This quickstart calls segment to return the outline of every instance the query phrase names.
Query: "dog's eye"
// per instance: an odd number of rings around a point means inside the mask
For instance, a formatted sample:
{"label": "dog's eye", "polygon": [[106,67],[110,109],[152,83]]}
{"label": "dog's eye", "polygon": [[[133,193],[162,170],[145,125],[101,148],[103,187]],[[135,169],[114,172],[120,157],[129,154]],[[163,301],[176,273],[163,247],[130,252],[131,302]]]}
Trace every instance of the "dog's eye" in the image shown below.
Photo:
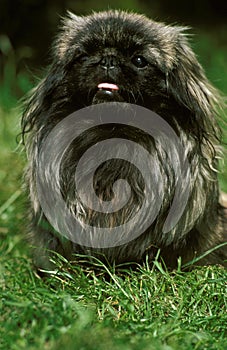
{"label": "dog's eye", "polygon": [[82,63],[86,62],[88,59],[88,55],[84,54],[81,54],[76,60],[77,62]]}
{"label": "dog's eye", "polygon": [[137,55],[139,56],[134,56],[131,61],[132,61],[133,64],[138,68],[143,68],[147,66],[148,64],[147,60],[142,56],[141,56]]}

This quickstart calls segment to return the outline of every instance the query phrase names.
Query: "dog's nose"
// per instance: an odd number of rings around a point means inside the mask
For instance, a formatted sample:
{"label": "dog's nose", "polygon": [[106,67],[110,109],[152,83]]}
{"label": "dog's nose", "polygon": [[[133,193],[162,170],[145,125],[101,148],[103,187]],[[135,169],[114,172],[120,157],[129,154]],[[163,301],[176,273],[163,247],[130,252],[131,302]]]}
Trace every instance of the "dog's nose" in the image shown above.
{"label": "dog's nose", "polygon": [[116,67],[117,63],[116,57],[112,55],[107,55],[109,56],[104,56],[100,62],[100,64],[102,67],[102,68],[107,70],[108,69],[114,69]]}

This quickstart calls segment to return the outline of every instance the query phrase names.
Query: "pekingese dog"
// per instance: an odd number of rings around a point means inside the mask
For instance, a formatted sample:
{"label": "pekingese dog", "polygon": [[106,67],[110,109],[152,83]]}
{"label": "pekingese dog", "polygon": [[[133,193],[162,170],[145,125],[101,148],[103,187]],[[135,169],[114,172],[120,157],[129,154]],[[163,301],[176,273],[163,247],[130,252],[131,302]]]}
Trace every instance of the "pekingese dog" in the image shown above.
{"label": "pekingese dog", "polygon": [[[161,258],[170,269],[176,267],[180,256],[184,265],[196,257],[195,264],[221,264],[227,266],[227,246],[221,244],[227,241],[227,209],[219,203],[219,186],[217,176],[218,159],[220,154],[221,132],[216,119],[221,104],[219,95],[208,81],[189,44],[184,28],[156,22],[141,15],[119,11],[106,11],[83,17],[79,17],[71,13],[65,18],[59,34],[52,48],[52,62],[45,77],[31,93],[27,101],[22,119],[22,134],[28,156],[28,166],[26,174],[31,206],[31,239],[34,250],[34,262],[39,269],[52,269],[50,259],[55,251],[70,260],[74,259],[73,254],[77,253],[106,259],[109,263],[142,262],[146,255],[151,262],[159,250]],[[177,175],[173,168],[168,151],[164,150],[162,143],[137,126],[123,125],[118,123],[100,124],[87,129],[72,141],[62,157],[59,169],[59,192],[72,216],[80,222],[81,228],[85,224],[98,227],[113,228],[128,222],[127,234],[133,238],[121,241],[111,246],[84,244],[65,236],[54,227],[46,214],[39,195],[40,187],[37,183],[37,168],[45,167],[45,163],[40,163],[40,157],[43,147],[56,147],[68,137],[59,132],[57,141],[51,132],[70,115],[89,106],[107,106],[110,102],[114,109],[115,104],[124,111],[126,107],[135,105],[153,112],[166,122],[174,132],[181,144],[183,151],[183,158],[187,160],[190,170],[190,178],[185,185],[181,185],[179,196],[187,190],[187,201],[179,221],[164,234],[162,227],[171,209],[176,190]],[[161,195],[162,202],[154,221],[137,237],[135,222],[129,221],[142,205],[146,192],[145,183],[138,168],[125,159],[128,149],[120,144],[116,146],[119,157],[105,161],[95,170],[93,182],[95,192],[101,201],[110,201],[113,196],[113,184],[120,179],[126,179],[130,185],[131,191],[130,198],[124,207],[114,212],[93,211],[82,199],[78,193],[75,181],[75,171],[81,157],[91,147],[104,140],[118,138],[130,140],[145,148],[150,153],[150,160],[147,165],[153,178],[157,177],[155,184],[156,196]],[[84,183],[86,188],[86,176],[93,171],[91,160],[86,165]],[[139,226],[150,212],[148,207],[139,220]],[[41,181],[45,184],[45,176],[55,176],[42,169],[44,175]],[[136,149],[131,148],[131,160],[137,157]],[[106,150],[104,146],[100,152],[105,154]],[[56,221],[60,214],[56,209]],[[152,197],[151,208],[156,199]],[[51,151],[47,158],[51,161]]]}

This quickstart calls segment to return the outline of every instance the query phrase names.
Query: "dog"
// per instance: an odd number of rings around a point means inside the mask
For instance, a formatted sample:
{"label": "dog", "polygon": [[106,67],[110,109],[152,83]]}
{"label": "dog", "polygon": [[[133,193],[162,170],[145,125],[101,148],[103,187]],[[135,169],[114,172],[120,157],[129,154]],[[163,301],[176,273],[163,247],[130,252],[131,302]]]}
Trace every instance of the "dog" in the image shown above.
{"label": "dog", "polygon": [[[227,246],[222,244],[227,241],[227,208],[219,200],[220,193],[217,175],[218,161],[220,155],[222,134],[217,122],[218,112],[222,104],[219,94],[207,79],[203,70],[189,44],[185,28],[156,22],[142,15],[120,11],[111,10],[82,17],[70,13],[64,18],[60,32],[52,48],[52,60],[46,75],[34,89],[26,101],[22,118],[22,135],[28,157],[28,165],[25,176],[30,200],[30,236],[34,251],[34,262],[38,269],[53,269],[51,259],[55,251],[72,261],[74,254],[85,254],[91,257],[102,257],[110,263],[141,262],[147,257],[151,263],[159,250],[162,261],[171,269],[177,267],[179,256],[184,265],[195,259],[195,265],[220,264],[227,266]],[[40,194],[40,176],[36,169],[42,169],[45,178],[45,164],[40,162],[40,155],[47,146],[53,151],[61,141],[61,134],[51,134],[70,115],[86,108],[101,108],[108,105],[122,107],[122,113],[130,105],[150,111],[161,118],[174,132],[181,144],[183,158],[187,159],[190,175],[187,179],[187,188],[181,185],[181,194],[188,193],[185,208],[178,222],[167,233],[163,233],[163,225],[169,214],[176,194],[177,176],[167,152],[162,143],[137,126],[123,125],[114,122],[101,125],[93,125],[72,141],[61,159],[59,170],[59,184],[61,197],[65,202],[67,208],[80,225],[88,224],[93,227],[110,229],[128,222],[128,241],[119,241],[111,246],[87,244],[64,235],[55,227],[45,212]],[[133,141],[147,150],[151,156],[147,166],[153,177],[157,175],[156,188],[156,196],[162,196],[159,211],[152,223],[139,235],[135,235],[135,221],[130,225],[130,220],[142,205],[146,193],[145,182],[135,165],[125,160],[128,148],[122,143],[116,145],[116,151],[119,157],[102,163],[94,174],[93,184],[97,196],[103,201],[110,201],[113,197],[113,184],[120,179],[128,180],[131,190],[131,195],[127,205],[116,212],[101,213],[93,210],[83,203],[75,184],[75,174],[80,158],[86,151],[100,141],[119,138]],[[139,220],[139,229],[143,227],[143,222],[152,210],[155,199]],[[92,160],[87,163],[84,177],[93,172]],[[137,150],[132,147],[130,156],[133,161],[137,159]],[[103,146],[99,152],[105,155],[106,150]],[[85,190],[88,185],[85,178],[84,182]],[[56,221],[59,215],[56,210]]]}

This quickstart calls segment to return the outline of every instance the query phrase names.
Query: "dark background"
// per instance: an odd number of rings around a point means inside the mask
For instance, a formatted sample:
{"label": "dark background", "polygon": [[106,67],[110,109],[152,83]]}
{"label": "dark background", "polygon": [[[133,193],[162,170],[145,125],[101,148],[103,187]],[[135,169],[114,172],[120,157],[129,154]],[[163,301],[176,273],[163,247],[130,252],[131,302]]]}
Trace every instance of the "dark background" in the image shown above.
{"label": "dark background", "polygon": [[[92,10],[101,10],[111,8],[118,8],[127,9],[146,14],[154,19],[163,21],[167,23],[177,23],[192,26],[195,28],[203,28],[207,30],[215,30],[221,32],[227,21],[227,2],[216,0],[194,0],[188,1],[174,0],[170,1],[166,0],[155,0],[151,1],[145,0],[138,1],[138,0],[115,1],[81,0],[74,1],[72,0],[0,0],[0,33],[5,35],[9,38],[14,49],[24,48],[24,56],[29,56],[30,62],[33,65],[45,64],[48,54],[48,49],[53,38],[60,21],[60,16],[64,15],[67,9],[79,15],[91,13]],[[227,40],[220,35],[219,41]],[[30,49],[25,52],[26,47]]]}
{"label": "dark background", "polygon": [[44,74],[44,69],[49,63],[50,47],[60,25],[61,19],[69,10],[78,15],[86,15],[94,11],[110,9],[124,9],[145,14],[153,19],[170,24],[177,24],[192,27],[189,33],[194,34],[191,38],[192,45],[211,82],[226,95],[227,91],[227,58],[227,3],[219,0],[194,0],[188,1],[174,0],[170,1],[166,0],[127,0],[103,1],[93,0],[0,0],[0,105],[5,111],[15,106],[20,98],[24,96],[37,82]]}

